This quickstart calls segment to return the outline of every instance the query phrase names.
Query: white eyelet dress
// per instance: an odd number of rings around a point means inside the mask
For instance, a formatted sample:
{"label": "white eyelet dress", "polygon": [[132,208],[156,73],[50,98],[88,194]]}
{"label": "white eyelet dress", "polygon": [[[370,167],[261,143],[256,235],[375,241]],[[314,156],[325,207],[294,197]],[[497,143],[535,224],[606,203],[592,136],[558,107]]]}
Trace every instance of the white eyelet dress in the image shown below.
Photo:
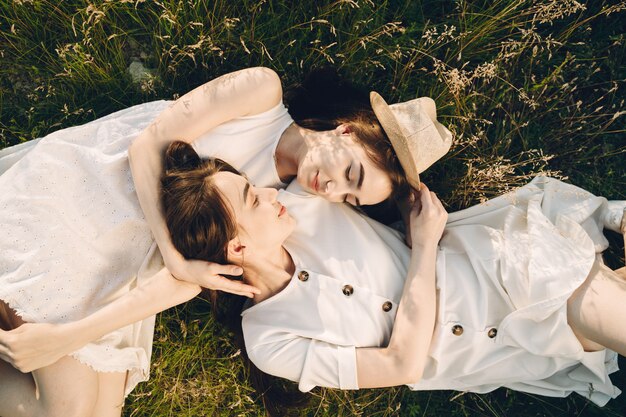
{"label": "white eyelet dress", "polygon": [[[0,297],[27,322],[61,323],[80,319],[94,312],[150,277],[162,267],[162,259],[139,205],[128,164],[127,151],[130,142],[172,102],[156,101],[125,109],[81,126],[64,129],[35,140],[0,150]],[[214,151],[262,186],[282,186],[274,167],[273,154],[280,135],[292,120],[281,103],[267,112],[230,121],[201,137],[195,143],[201,156],[210,156]],[[111,333],[73,353],[74,358],[100,372],[130,371],[125,390],[127,396],[137,383],[148,379],[154,324],[154,316]]]}

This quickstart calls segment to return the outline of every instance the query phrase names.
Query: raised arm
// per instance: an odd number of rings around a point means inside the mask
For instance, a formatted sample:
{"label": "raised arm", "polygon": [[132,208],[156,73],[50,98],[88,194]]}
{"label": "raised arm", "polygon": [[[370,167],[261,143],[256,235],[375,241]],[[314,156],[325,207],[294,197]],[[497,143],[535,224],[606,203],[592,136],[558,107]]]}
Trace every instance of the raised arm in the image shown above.
{"label": "raised arm", "polygon": [[64,324],[28,323],[10,331],[0,331],[0,359],[10,363],[22,372],[29,372],[48,365],[108,333],[141,320],[169,308],[194,298],[201,290],[200,286],[176,279],[164,268],[145,283],[107,305],[95,313],[81,320]]}
{"label": "raised arm", "polygon": [[198,284],[204,287],[221,290],[251,297],[253,292],[258,292],[254,287],[224,278],[219,274],[239,275],[242,271],[233,265],[224,266],[201,261],[187,261],[173,246],[161,210],[159,195],[159,181],[163,166],[163,154],[168,145],[175,140],[191,142],[201,135],[222,123],[238,117],[257,114],[272,108],[281,101],[282,91],[280,80],[275,72],[269,69],[260,67],[246,69],[219,77],[195,89],[176,100],[171,107],[161,113],[152,124],[137,137],[129,149],[129,157],[132,174],[140,204],[163,257],[166,266],[176,278]]}
{"label": "raised arm", "polygon": [[356,348],[357,376],[359,389],[402,385],[419,381],[425,367],[433,333],[436,316],[436,293],[435,270],[437,247],[447,219],[447,214],[441,203],[434,193],[430,192],[426,186],[422,185],[417,202],[411,210],[410,219],[412,242],[412,253],[407,277],[388,346],[384,348]]}

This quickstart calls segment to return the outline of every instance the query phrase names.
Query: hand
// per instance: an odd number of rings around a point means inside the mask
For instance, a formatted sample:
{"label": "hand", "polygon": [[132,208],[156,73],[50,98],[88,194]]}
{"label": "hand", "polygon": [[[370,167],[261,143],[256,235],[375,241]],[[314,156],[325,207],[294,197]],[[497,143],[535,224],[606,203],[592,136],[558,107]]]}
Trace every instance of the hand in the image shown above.
{"label": "hand", "polygon": [[8,331],[0,330],[0,358],[22,372],[29,372],[52,364],[62,358],[81,347],[72,345],[72,338],[66,336],[64,330],[66,325],[60,324],[34,323],[25,323],[15,329]]}
{"label": "hand", "polygon": [[256,294],[260,294],[260,290],[253,286],[244,283],[240,281],[232,280],[225,277],[222,275],[231,275],[235,276],[242,275],[243,271],[241,267],[234,265],[224,265],[198,260],[185,260],[182,256],[172,268],[166,264],[171,274],[177,279],[193,283],[205,288],[222,291],[251,298]]}
{"label": "hand", "polygon": [[424,246],[438,243],[443,233],[448,215],[441,202],[435,194],[429,190],[427,186],[422,183],[420,190],[415,192],[414,204],[411,209],[410,216],[410,226],[406,235],[410,233],[412,246]]}

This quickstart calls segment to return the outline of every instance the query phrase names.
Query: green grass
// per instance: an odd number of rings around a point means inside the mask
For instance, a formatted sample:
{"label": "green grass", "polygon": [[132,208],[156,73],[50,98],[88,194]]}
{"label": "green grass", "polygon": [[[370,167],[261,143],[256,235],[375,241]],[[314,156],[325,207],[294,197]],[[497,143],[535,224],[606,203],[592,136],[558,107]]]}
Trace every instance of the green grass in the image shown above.
{"label": "green grass", "polygon": [[[0,0],[0,147],[9,146],[146,101],[177,96],[218,75],[248,66],[263,65],[277,70],[287,86],[298,81],[310,67],[333,63],[357,82],[371,86],[393,102],[427,94],[437,101],[441,118],[456,133],[456,143],[447,157],[423,175],[424,181],[441,196],[451,210],[462,208],[524,183],[540,171],[565,179],[596,193],[615,199],[626,199],[626,1],[525,1],[521,0],[393,1],[342,0],[332,1],[207,0],[199,1],[76,1]],[[158,316],[151,380],[139,386],[127,400],[126,416],[263,415],[263,405],[247,381],[245,369],[228,334],[213,323],[202,300]],[[626,400],[623,396],[601,409],[580,398],[552,399],[501,390],[487,395],[447,392],[411,392],[403,388],[350,392],[315,389],[307,407],[293,411],[294,415],[438,416],[625,416]],[[140,61],[152,71],[149,77],[134,83],[127,69],[132,61]],[[618,236],[611,236],[612,248],[607,257],[612,266],[624,265]],[[626,387],[623,371],[613,378],[619,387]]]}

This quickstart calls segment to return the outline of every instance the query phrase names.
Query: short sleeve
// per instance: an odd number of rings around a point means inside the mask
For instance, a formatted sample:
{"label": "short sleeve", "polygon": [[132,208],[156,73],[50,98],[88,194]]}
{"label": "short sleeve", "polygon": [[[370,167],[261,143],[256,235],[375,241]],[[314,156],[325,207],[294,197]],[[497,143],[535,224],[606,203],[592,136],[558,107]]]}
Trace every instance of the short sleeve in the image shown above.
{"label": "short sleeve", "polygon": [[356,350],[354,346],[342,346],[289,334],[284,334],[278,339],[275,334],[272,342],[259,344],[248,348],[248,355],[251,361],[262,371],[269,374],[298,382],[300,391],[307,392],[317,386],[347,390],[352,389],[358,389],[356,366]]}

